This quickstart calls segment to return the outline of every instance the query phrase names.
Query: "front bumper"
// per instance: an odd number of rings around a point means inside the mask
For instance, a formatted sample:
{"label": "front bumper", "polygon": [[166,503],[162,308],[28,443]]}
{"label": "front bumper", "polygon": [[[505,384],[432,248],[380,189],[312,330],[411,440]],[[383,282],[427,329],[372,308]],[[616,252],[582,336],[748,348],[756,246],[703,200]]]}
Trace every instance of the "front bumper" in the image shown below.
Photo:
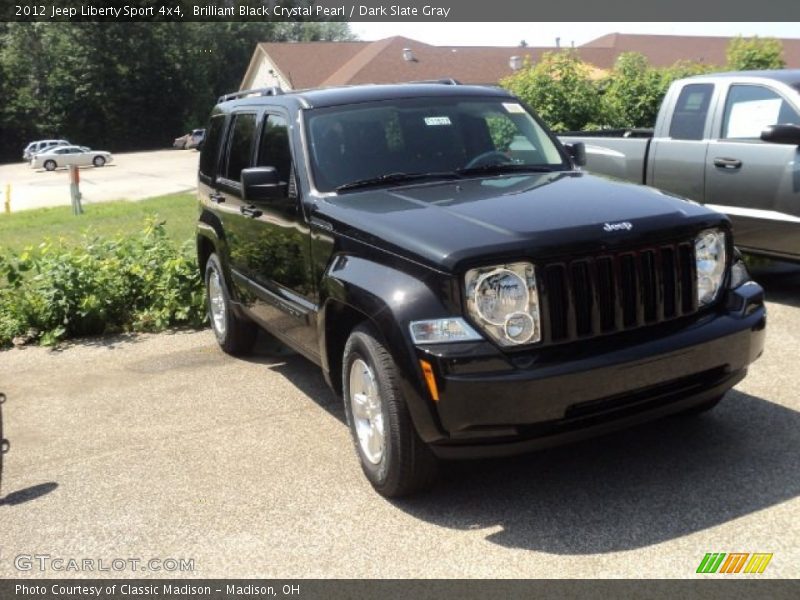
{"label": "front bumper", "polygon": [[510,454],[571,441],[619,429],[689,408],[724,394],[745,376],[748,365],[763,354],[766,320],[762,289],[756,284],[750,283],[730,292],[718,311],[695,316],[690,322],[672,323],[664,326],[580,342],[563,347],[505,355],[487,342],[418,347],[419,357],[431,362],[437,375],[440,397],[435,407],[445,436],[431,446],[442,457],[453,458]]}

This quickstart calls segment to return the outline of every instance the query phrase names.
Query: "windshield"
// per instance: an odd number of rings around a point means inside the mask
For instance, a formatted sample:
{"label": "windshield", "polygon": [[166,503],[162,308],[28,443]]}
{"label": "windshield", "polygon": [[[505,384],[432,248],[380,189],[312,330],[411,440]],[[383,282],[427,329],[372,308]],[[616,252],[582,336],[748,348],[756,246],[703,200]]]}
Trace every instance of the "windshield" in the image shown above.
{"label": "windshield", "polygon": [[531,170],[562,170],[570,167],[546,132],[519,103],[510,99],[450,98],[403,99],[364,103],[315,110],[308,113],[307,129],[312,167],[317,190],[325,192],[368,184],[389,184],[426,177],[464,176],[471,172],[494,173]]}

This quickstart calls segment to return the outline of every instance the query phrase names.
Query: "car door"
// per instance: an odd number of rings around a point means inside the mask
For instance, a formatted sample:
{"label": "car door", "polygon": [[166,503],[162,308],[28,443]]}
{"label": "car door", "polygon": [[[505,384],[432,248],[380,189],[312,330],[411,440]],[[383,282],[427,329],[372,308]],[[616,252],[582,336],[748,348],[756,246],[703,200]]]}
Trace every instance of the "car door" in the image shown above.
{"label": "car door", "polygon": [[735,82],[728,87],[723,110],[717,126],[718,136],[710,142],[706,163],[706,203],[730,216],[733,222],[736,243],[745,249],[781,255],[800,256],[800,152],[798,146],[763,142],[760,138],[761,131],[770,125],[791,123],[800,125],[800,114],[780,91],[767,85]]}
{"label": "car door", "polygon": [[710,129],[710,109],[715,90],[714,83],[692,83],[683,86],[678,93],[677,99],[673,102],[669,99],[665,99],[665,106],[673,105],[672,113],[667,116],[669,127],[651,142],[649,163],[652,167],[648,183],[654,187],[674,193],[696,201],[704,201],[705,177],[704,167],[708,144],[707,140]]}
{"label": "car door", "polygon": [[73,164],[74,160],[69,148],[59,148],[53,151],[56,156],[55,158],[56,162],[59,167],[69,166],[69,165]]}
{"label": "car door", "polygon": [[287,113],[277,108],[267,110],[261,122],[254,166],[275,168],[281,181],[280,192],[276,197],[244,204],[250,225],[241,229],[247,232],[247,260],[253,283],[253,291],[257,299],[254,312],[270,331],[292,343],[296,348],[314,360],[319,360],[317,335],[315,292],[311,270],[310,232],[305,220],[295,174],[290,138],[290,122]]}
{"label": "car door", "polygon": [[251,284],[255,277],[250,257],[253,251],[248,245],[253,237],[251,217],[242,199],[241,178],[241,171],[253,164],[258,121],[260,114],[259,109],[235,110],[231,115],[223,144],[224,148],[215,181],[215,191],[213,197],[217,199],[216,211],[225,231],[227,246],[227,261],[230,268],[236,298],[248,309],[253,309],[255,301]]}
{"label": "car door", "polygon": [[88,166],[92,165],[92,155],[91,155],[78,147],[71,147],[70,150],[70,154],[72,158],[73,164],[80,166]]}
{"label": "car door", "polygon": [[65,149],[64,158],[65,164],[68,165],[84,166],[87,164],[84,160],[84,157],[82,152],[79,148],[75,147],[69,147]]}

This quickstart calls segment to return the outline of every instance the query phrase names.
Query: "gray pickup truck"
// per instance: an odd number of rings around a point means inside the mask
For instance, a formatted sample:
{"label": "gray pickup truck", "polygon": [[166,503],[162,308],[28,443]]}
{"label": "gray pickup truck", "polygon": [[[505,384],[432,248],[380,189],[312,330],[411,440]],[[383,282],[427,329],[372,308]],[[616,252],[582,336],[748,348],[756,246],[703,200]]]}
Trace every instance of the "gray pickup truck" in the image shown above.
{"label": "gray pickup truck", "polygon": [[733,223],[737,244],[745,252],[800,262],[800,70],[782,70],[724,73],[692,77],[674,82],[663,101],[654,130],[624,130],[589,132],[572,132],[559,136],[564,144],[583,142],[586,146],[586,169],[595,173],[646,184],[699,202],[729,215]]}

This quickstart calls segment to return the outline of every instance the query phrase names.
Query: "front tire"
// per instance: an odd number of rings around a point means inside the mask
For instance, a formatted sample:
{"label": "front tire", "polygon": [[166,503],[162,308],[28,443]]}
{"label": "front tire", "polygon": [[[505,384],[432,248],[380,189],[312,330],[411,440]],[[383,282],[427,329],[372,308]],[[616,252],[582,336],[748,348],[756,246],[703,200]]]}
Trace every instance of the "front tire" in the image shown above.
{"label": "front tire", "polygon": [[55,170],[57,166],[55,161],[51,160],[46,160],[43,166],[45,170],[48,171],[53,171]]}
{"label": "front tire", "polygon": [[104,157],[100,156],[96,156],[93,160],[93,165],[96,167],[102,167],[105,165],[106,161]]}
{"label": "front tire", "polygon": [[419,438],[399,388],[399,375],[394,361],[370,325],[362,324],[354,329],[345,346],[343,361],[343,393],[346,417],[364,474],[378,493],[386,497],[400,497],[427,489],[435,482],[437,471],[437,460],[427,445]]}
{"label": "front tire", "polygon": [[257,336],[257,329],[255,324],[245,318],[240,317],[234,310],[221,265],[217,255],[212,253],[206,264],[205,275],[207,304],[210,322],[216,338],[222,350],[231,355],[243,355],[251,352]]}

